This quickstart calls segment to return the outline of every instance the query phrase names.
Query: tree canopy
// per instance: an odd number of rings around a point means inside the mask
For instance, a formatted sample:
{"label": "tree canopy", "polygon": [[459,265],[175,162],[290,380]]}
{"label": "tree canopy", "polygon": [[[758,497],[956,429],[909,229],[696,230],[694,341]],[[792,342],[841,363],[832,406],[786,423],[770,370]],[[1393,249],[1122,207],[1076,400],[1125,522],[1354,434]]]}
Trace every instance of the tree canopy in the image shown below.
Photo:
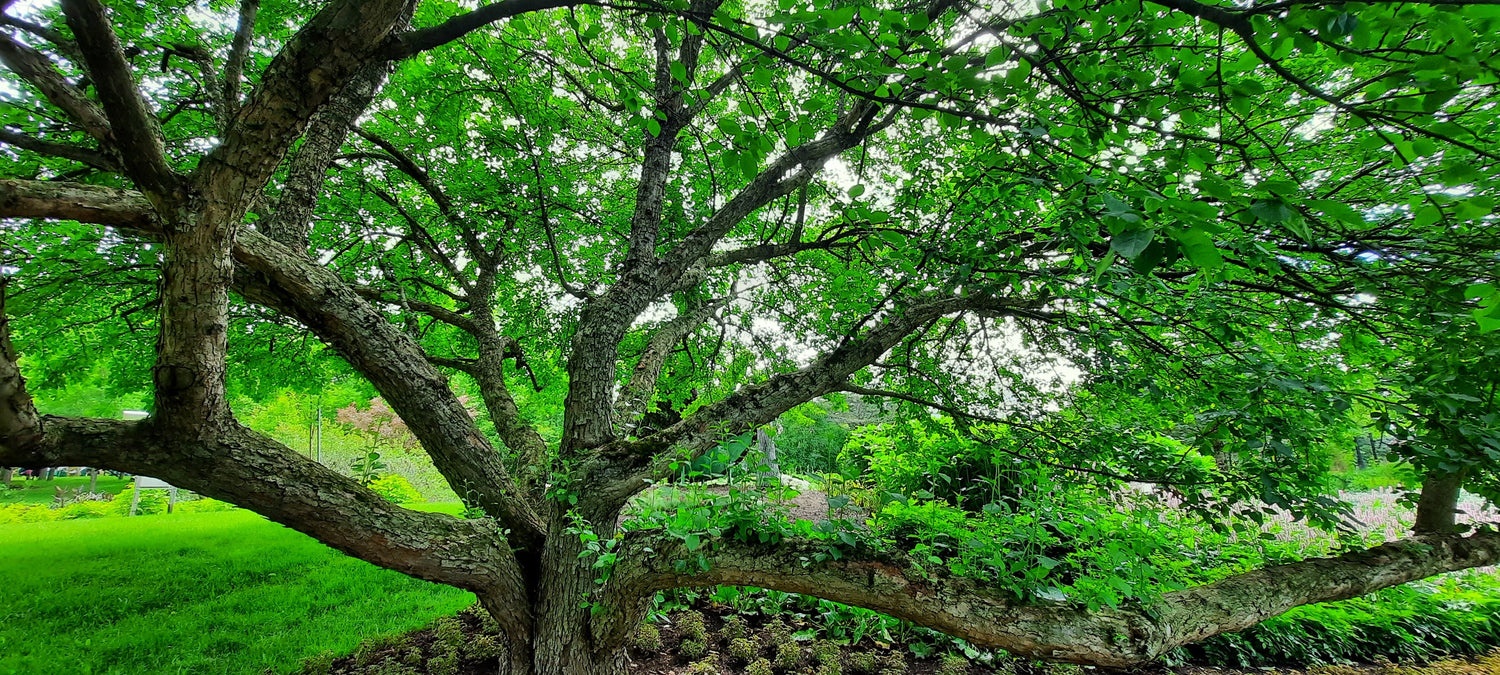
{"label": "tree canopy", "polygon": [[[1487,1],[1217,3],[1181,0],[974,4],[831,0],[620,2],[508,0],[467,10],[455,2],[173,2],[105,7],[96,0],[65,0],[58,9],[0,2],[0,145],[9,160],[0,183],[11,346],[3,367],[0,460],[13,464],[83,464],[150,474],[243,505],[379,565],[476,591],[507,634],[512,672],[614,673],[651,591],[685,585],[754,584],[869,606],[984,644],[1055,659],[1124,665],[1288,609],[1500,559],[1495,533],[1457,534],[1452,511],[1460,487],[1499,498],[1500,229],[1494,212],[1500,141],[1500,8]],[[850,535],[741,528],[704,535],[616,528],[627,500],[714,446],[815,399],[846,394],[894,403],[915,418],[1083,484],[1167,486],[1193,516],[1226,527],[1280,508],[1336,530],[1349,510],[1325,491],[1326,443],[1378,428],[1426,475],[1416,539],[1169,592],[1139,605],[1098,608],[998,591],[982,579],[913,577],[903,551],[863,545]],[[236,422],[227,387],[321,382],[342,369],[362,377],[389,403],[479,520],[407,511]],[[16,365],[16,351],[34,384],[55,387],[96,361],[124,388],[151,383],[153,417],[140,423],[36,415]],[[477,426],[454,387],[475,389],[487,413]],[[586,560],[602,543],[612,568],[601,580]]]}

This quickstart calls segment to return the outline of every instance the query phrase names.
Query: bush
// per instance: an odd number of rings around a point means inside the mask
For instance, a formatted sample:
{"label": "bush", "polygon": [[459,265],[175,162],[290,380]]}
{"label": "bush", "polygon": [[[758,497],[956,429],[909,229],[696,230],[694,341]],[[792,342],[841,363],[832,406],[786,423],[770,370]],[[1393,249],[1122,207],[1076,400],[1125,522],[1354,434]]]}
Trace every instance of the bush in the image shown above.
{"label": "bush", "polygon": [[46,506],[22,504],[13,504],[11,505],[0,506],[0,524],[8,524],[42,522],[56,519],[54,512]]}
{"label": "bush", "polygon": [[791,670],[795,668],[801,659],[801,650],[797,643],[790,640],[775,643],[774,661],[773,664],[776,669],[781,670]]}
{"label": "bush", "polygon": [[773,675],[771,663],[767,660],[762,658],[755,661],[748,666],[746,670],[746,675]]}
{"label": "bush", "polygon": [[638,651],[647,652],[659,651],[662,647],[662,642],[659,630],[655,626],[648,623],[642,623],[632,635],[630,641],[630,646]]}
{"label": "bush", "polygon": [[812,658],[818,663],[824,665],[832,664],[837,665],[840,659],[840,647],[835,643],[828,640],[817,640],[811,647]]}
{"label": "bush", "polygon": [[708,653],[708,647],[706,642],[700,639],[685,639],[679,643],[679,652],[687,661],[695,661],[703,658]]}
{"label": "bush", "polygon": [[184,502],[180,502],[175,506],[175,511],[183,513],[201,513],[230,511],[236,508],[233,504],[208,498],[202,498]]}
{"label": "bush", "polygon": [[84,501],[70,504],[54,512],[54,517],[59,520],[66,520],[86,518],[98,518],[113,515],[112,503],[108,501]]}
{"label": "bush", "polygon": [[398,474],[385,474],[371,480],[368,487],[387,500],[396,504],[417,503],[425,501],[423,496],[407,479]]}
{"label": "bush", "polygon": [[748,629],[743,618],[737,615],[731,615],[725,622],[721,634],[722,637],[726,642],[745,637],[748,633]]}
{"label": "bush", "polygon": [[682,612],[677,618],[678,630],[684,640],[693,640],[706,643],[707,633],[705,618],[701,613],[694,611]]}
{"label": "bush", "polygon": [[937,675],[966,675],[969,671],[969,662],[964,656],[956,654],[949,654],[942,657]]}
{"label": "bush", "polygon": [[733,662],[742,663],[747,663],[755,659],[759,651],[759,646],[756,640],[752,636],[747,638],[741,638],[730,641],[728,648],[728,655]]}
{"label": "bush", "polygon": [[871,652],[859,652],[850,655],[849,664],[851,669],[859,673],[873,674],[879,670],[879,658],[878,654]]}
{"label": "bush", "polygon": [[[140,498],[136,510],[136,515],[150,515],[166,513],[169,497],[166,490],[154,489],[140,491]],[[129,514],[133,497],[135,483],[132,479],[122,490],[117,493],[114,499],[106,503],[110,505],[110,512],[115,515],[125,516]]]}

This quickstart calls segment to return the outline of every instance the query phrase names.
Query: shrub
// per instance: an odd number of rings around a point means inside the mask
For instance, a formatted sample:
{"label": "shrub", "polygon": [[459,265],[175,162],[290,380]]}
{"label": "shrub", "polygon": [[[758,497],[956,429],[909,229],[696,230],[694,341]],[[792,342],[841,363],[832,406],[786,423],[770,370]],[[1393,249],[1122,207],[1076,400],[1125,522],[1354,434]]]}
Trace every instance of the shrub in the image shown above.
{"label": "shrub", "polygon": [[630,637],[630,646],[638,651],[647,652],[658,651],[663,647],[659,629],[654,625],[647,623],[642,623]]}
{"label": "shrub", "polygon": [[87,518],[97,518],[112,515],[111,503],[107,501],[80,501],[68,505],[56,510],[54,517],[59,520],[65,520]]}
{"label": "shrub", "polygon": [[790,629],[782,619],[776,618],[766,625],[765,630],[772,645],[778,645],[792,640]]}
{"label": "shrub", "polygon": [[685,639],[679,643],[679,652],[687,661],[695,661],[700,659],[707,655],[708,649],[707,643],[699,639]]}
{"label": "shrub", "polygon": [[494,635],[481,635],[472,637],[465,647],[464,652],[467,658],[480,661],[499,658],[504,656],[508,649],[506,645]]}
{"label": "shrub", "polygon": [[691,665],[689,672],[692,675],[718,675],[719,669],[712,659],[706,659],[695,662]]}
{"label": "shrub", "polygon": [[384,474],[371,480],[367,486],[387,500],[397,504],[416,503],[425,501],[420,492],[404,477],[398,474]]}
{"label": "shrub", "polygon": [[53,520],[56,518],[54,511],[43,506],[22,504],[0,506],[0,524],[8,524],[42,522]]}
{"label": "shrub", "polygon": [[230,511],[237,508],[233,504],[209,498],[203,498],[179,503],[175,506],[175,511],[185,513],[197,513],[220,512]]}
{"label": "shrub", "polygon": [[335,652],[329,651],[324,651],[314,656],[306,658],[302,663],[300,669],[296,672],[300,675],[328,675],[332,669],[336,656]]}
{"label": "shrub", "polygon": [[744,620],[739,615],[732,615],[725,622],[721,632],[721,636],[726,642],[745,637],[749,633]]}
{"label": "shrub", "polygon": [[849,662],[850,668],[857,672],[871,674],[876,673],[880,667],[879,655],[873,652],[858,652],[850,655]]}
{"label": "shrub", "polygon": [[684,639],[706,642],[707,634],[706,623],[702,614],[696,611],[687,611],[677,615],[677,622],[678,630]]}
{"label": "shrub", "polygon": [[746,675],[773,675],[772,665],[768,660],[761,658],[750,664],[745,671]]}
{"label": "shrub", "polygon": [[775,656],[773,664],[776,669],[781,670],[790,670],[795,668],[801,659],[801,650],[795,641],[789,639],[775,644]]}
{"label": "shrub", "polygon": [[[139,502],[136,509],[136,515],[151,515],[165,513],[169,497],[166,490],[154,489],[140,491]],[[132,504],[135,481],[131,480],[121,491],[117,493],[114,499],[106,503],[110,505],[110,511],[118,515],[128,515]]]}
{"label": "shrub", "polygon": [[733,662],[742,663],[747,663],[755,659],[759,650],[759,645],[755,638],[750,637],[731,640],[728,646],[728,654]]}
{"label": "shrub", "polygon": [[969,671],[969,662],[964,656],[957,654],[949,654],[942,657],[937,675],[966,675]]}
{"label": "shrub", "polygon": [[878,675],[905,675],[907,672],[907,664],[903,656],[898,652],[886,652],[878,661]]}
{"label": "shrub", "polygon": [[459,652],[455,651],[445,652],[428,659],[426,666],[426,671],[427,675],[458,675],[459,663]]}
{"label": "shrub", "polygon": [[825,665],[830,664],[838,664],[841,650],[837,644],[828,640],[818,640],[812,644],[811,651],[812,657],[817,663]]}

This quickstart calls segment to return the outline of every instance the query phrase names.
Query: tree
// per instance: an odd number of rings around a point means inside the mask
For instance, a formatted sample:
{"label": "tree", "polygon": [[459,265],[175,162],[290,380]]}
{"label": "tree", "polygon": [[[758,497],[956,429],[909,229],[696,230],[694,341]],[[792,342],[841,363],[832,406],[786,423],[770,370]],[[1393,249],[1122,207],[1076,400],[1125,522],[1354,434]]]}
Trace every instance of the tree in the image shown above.
{"label": "tree", "polygon": [[[805,593],[887,612],[989,646],[1054,660],[1127,665],[1294,608],[1500,560],[1500,534],[1433,532],[1367,550],[1256,571],[1137,604],[1088,610],[1062,601],[1023,599],[970,578],[914,575],[906,553],[749,525],[716,533],[616,532],[617,516],[630,498],[689,458],[817,397],[846,391],[935,409],[978,430],[998,424],[1032,440],[1015,448],[1081,478],[1178,484],[1212,519],[1264,502],[1336,521],[1296,446],[1373,390],[1348,354],[1413,347],[1413,327],[1433,323],[1493,346],[1500,302],[1494,287],[1497,12],[1479,0],[1347,5],[1297,0],[1236,6],[1187,0],[1065,2],[1047,7],[859,3],[585,2],[506,0],[463,13],[446,4],[391,1],[209,5],[207,21],[170,2],[106,9],[96,0],[64,0],[60,16],[5,16],[0,51],[14,95],[0,140],[15,159],[0,187],[19,341],[41,346],[51,325],[110,319],[154,302],[153,416],[140,422],[37,415],[8,342],[0,369],[0,464],[97,466],[149,475],[249,508],[374,564],[476,592],[508,640],[507,673],[622,673],[624,642],[655,590],[732,583]],[[225,393],[231,346],[308,330],[373,385],[480,519],[408,511],[236,422]],[[1110,433],[1166,413],[1197,416],[1194,443],[1224,462],[1183,470],[1156,446],[1117,454]],[[514,383],[565,387],[560,430],[545,435]],[[470,377],[482,397],[494,439],[465,410],[447,373]],[[1480,485],[1492,482],[1493,458],[1478,441],[1460,452]],[[1060,364],[1084,371],[1069,387],[1037,377]],[[1111,412],[1109,402],[1145,396],[1157,407]]]}

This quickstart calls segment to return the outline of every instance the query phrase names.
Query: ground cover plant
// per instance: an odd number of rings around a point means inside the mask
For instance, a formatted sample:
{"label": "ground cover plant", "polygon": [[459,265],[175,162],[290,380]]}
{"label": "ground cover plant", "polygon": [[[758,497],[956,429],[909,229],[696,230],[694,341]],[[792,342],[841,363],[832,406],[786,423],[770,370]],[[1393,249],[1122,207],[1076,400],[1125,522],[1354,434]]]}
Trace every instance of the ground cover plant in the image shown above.
{"label": "ground cover plant", "polygon": [[230,512],[143,516],[135,518],[0,525],[0,673],[88,673],[92,674],[183,673],[232,675],[293,670],[304,659],[326,651],[347,653],[369,636],[405,632],[474,603],[471,593],[406,577],[341,554],[246,510]]}
{"label": "ground cover plant", "polygon": [[[39,479],[27,480],[18,476],[12,483],[9,489],[0,485],[0,507],[18,504],[37,506],[48,506],[54,503],[58,487],[73,494],[87,491],[90,485],[90,479],[85,476],[71,476],[59,477],[48,480]],[[103,474],[94,483],[96,491],[113,495],[121,491],[128,483],[128,479]]]}
{"label": "ground cover plant", "polygon": [[[1384,3],[1067,0],[1052,3],[506,0],[476,7],[414,0],[1,4],[1,166],[0,465],[86,465],[150,476],[253,511],[383,568],[474,592],[504,638],[504,673],[616,675],[656,592],[748,584],[863,607],[1025,658],[1114,666],[1141,663],[1310,605],[1500,561],[1500,531],[1457,518],[1463,492],[1500,499],[1500,232],[1494,211],[1500,136],[1500,12],[1487,0]],[[338,468],[242,423],[244,392],[296,387],[310,394],[354,380],[379,394],[346,414],[347,431],[387,445]],[[1412,468],[1402,498],[1416,504],[1410,536],[1377,545],[1363,540],[1330,474],[1357,447]],[[788,465],[820,468],[868,518],[785,519],[787,488],[754,463],[782,415],[800,410]],[[662,483],[701,481],[714,452],[733,445],[753,460],[707,511],[680,504],[621,519],[634,497]],[[394,453],[421,450],[469,517],[413,510],[395,502],[425,490],[380,482]],[[888,405],[892,419],[852,430],[829,468],[831,429],[803,405],[854,410]],[[82,377],[104,378],[151,413],[141,421],[104,416],[76,386]],[[1264,525],[1284,517],[1331,535],[1326,551],[1286,556]],[[756,647],[743,656],[760,673],[789,657]],[[1255,539],[1273,542],[1205,570],[1213,547],[1249,551]],[[74,402],[68,414],[43,414],[32,393]]]}

